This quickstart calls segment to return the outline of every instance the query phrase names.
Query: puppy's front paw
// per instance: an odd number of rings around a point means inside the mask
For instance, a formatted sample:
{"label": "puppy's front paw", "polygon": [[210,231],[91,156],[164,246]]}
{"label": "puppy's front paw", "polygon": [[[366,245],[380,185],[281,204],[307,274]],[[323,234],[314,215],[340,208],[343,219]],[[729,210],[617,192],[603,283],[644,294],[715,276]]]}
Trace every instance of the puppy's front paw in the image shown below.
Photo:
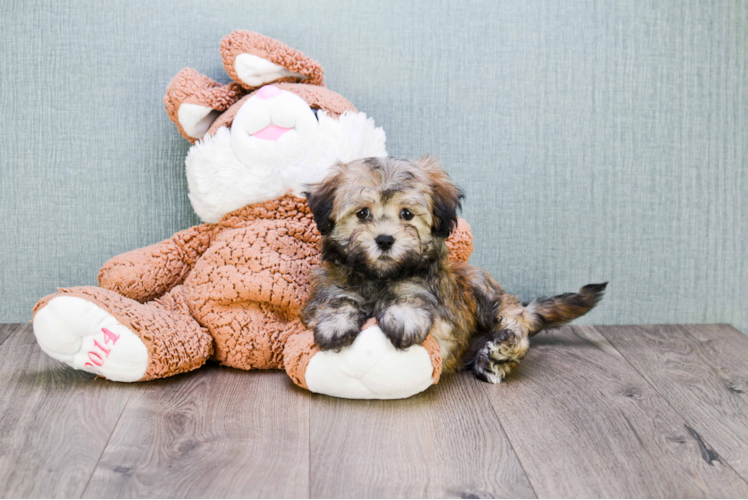
{"label": "puppy's front paw", "polygon": [[321,350],[339,350],[352,344],[354,340],[359,333],[364,320],[363,315],[352,308],[340,308],[325,312],[319,315],[319,319],[314,329],[314,334],[315,342]]}
{"label": "puppy's front paw", "polygon": [[497,384],[507,377],[525,356],[529,348],[529,341],[526,336],[520,336],[508,329],[503,329],[482,339],[469,364],[476,377],[486,382]]}
{"label": "puppy's front paw", "polygon": [[380,312],[377,316],[377,321],[382,331],[397,349],[405,349],[413,345],[420,344],[424,342],[433,324],[433,315],[431,311],[425,308],[402,305],[393,305]]}

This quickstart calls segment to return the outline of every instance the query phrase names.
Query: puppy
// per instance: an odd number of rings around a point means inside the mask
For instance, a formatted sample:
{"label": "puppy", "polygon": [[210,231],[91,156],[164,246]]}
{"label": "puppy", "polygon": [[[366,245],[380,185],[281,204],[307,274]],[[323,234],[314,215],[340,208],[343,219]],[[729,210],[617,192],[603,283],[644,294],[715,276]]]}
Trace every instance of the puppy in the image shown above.
{"label": "puppy", "polygon": [[302,316],[305,325],[314,331],[316,344],[323,350],[338,350],[353,343],[367,317],[375,317],[382,331],[397,348],[404,349],[423,342],[429,333],[440,343],[444,374],[453,372],[464,366],[468,367],[482,380],[496,384],[503,380],[528,352],[530,336],[545,328],[562,325],[589,312],[602,297],[606,284],[587,285],[577,294],[567,294],[522,305],[483,270],[450,260],[445,241],[455,226],[463,195],[436,160],[428,156],[416,162],[387,158],[369,158],[338,165],[328,177],[306,194],[322,239],[322,266],[314,277],[311,294]]}

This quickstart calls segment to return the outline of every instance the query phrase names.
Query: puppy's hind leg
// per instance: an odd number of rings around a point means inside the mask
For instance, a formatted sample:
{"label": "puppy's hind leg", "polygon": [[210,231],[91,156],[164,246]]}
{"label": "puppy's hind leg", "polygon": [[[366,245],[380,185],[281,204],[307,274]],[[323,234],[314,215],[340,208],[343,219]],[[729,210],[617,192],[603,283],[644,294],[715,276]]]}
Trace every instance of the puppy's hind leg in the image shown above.
{"label": "puppy's hind leg", "polygon": [[[578,293],[568,293],[545,299],[535,300],[526,307],[518,303],[515,297],[503,293],[494,304],[498,310],[491,317],[496,318],[495,323],[482,326],[490,333],[478,338],[475,344],[468,365],[480,379],[497,384],[504,379],[526,354],[529,348],[529,337],[544,329],[561,326],[589,312],[602,299],[607,283],[585,285]],[[490,294],[485,293],[486,297],[490,298]]]}
{"label": "puppy's hind leg", "polygon": [[477,338],[473,345],[467,365],[479,379],[491,383],[497,384],[507,377],[525,356],[529,350],[530,314],[526,309],[516,302],[515,298],[505,294],[498,305],[498,312],[495,324],[491,326],[489,332]]}

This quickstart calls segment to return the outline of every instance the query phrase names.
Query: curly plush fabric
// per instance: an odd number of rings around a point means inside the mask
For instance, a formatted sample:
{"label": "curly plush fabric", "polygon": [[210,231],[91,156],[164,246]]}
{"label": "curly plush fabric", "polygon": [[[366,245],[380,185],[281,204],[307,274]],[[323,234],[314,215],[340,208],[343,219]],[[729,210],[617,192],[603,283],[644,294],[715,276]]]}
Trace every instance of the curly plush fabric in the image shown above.
{"label": "curly plush fabric", "polygon": [[442,370],[443,366],[441,353],[441,349],[436,339],[430,334],[429,334],[422,345],[430,355],[433,367],[432,379],[434,384],[438,383]]}
{"label": "curly plush fabric", "polygon": [[[141,356],[137,371],[107,372],[114,380],[135,381],[146,370],[141,380],[160,378],[195,369],[211,359],[230,367],[245,369],[285,369],[296,385],[336,385],[328,392],[343,397],[387,397],[390,388],[394,398],[415,394],[440,377],[442,365],[439,343],[431,336],[404,363],[413,379],[391,380],[391,365],[381,364],[382,374],[363,379],[376,372],[367,367],[357,379],[347,372],[372,352],[371,345],[393,348],[380,329],[369,329],[362,339],[362,357],[332,360],[314,344],[314,334],[300,322],[300,311],[308,297],[313,269],[320,264],[320,236],[306,200],[289,193],[301,193],[293,186],[317,182],[310,172],[322,179],[331,164],[361,157],[386,155],[384,132],[342,96],[325,88],[322,67],[301,53],[265,36],[238,30],[220,42],[224,66],[234,82],[224,86],[190,68],[180,71],[168,86],[164,102],[168,114],[183,136],[192,142],[205,138],[191,149],[191,156],[210,146],[224,148],[204,162],[186,161],[192,206],[198,195],[212,222],[181,231],[165,241],[114,257],[99,270],[99,287],[67,288],[42,299],[35,308],[35,315],[56,298],[66,296],[77,300],[54,302],[40,317],[35,333],[50,354],[79,369],[86,369],[85,360],[76,366],[69,349],[82,349],[81,334],[93,339],[76,321],[75,313],[59,314],[60,308],[69,313],[71,303],[83,304],[81,314],[91,318],[92,330],[104,330],[99,317],[117,324],[137,345]],[[297,108],[295,141],[276,148],[271,143],[241,142],[250,136],[239,133],[224,144],[216,141],[233,123],[242,105],[265,102],[257,116],[267,118],[266,127],[277,124],[271,119],[289,120],[289,109],[276,104],[291,92],[306,102]],[[470,227],[461,219],[447,243],[453,260],[467,261],[472,250]],[[240,79],[235,66],[251,82],[271,82],[275,88],[249,102],[260,90]],[[327,116],[317,115],[317,128],[304,128],[305,119],[314,120],[309,108],[323,110]],[[297,176],[287,179],[279,172],[290,165]],[[257,199],[269,200],[234,209]],[[246,183],[237,188],[237,178],[243,176]],[[243,198],[254,188],[252,199]],[[237,195],[239,202],[224,199]],[[275,176],[261,175],[266,170]]]}
{"label": "curly plush fabric", "polygon": [[448,239],[447,238],[446,244],[449,249],[452,260],[463,262],[467,262],[473,251],[473,241],[471,228],[467,222],[459,217],[457,225]]}
{"label": "curly plush fabric", "polygon": [[158,299],[144,304],[123,296],[113,291],[98,287],[86,286],[84,287],[60,288],[58,293],[50,295],[39,301],[34,309],[35,313],[42,309],[50,300],[63,295],[81,298],[95,304],[106,311],[137,335],[146,346],[148,353],[148,365],[142,381],[151,380],[193,370],[203,365],[213,352],[213,340],[208,330],[204,328],[192,317],[181,286],[177,286]]}
{"label": "curly plush fabric", "polygon": [[[177,284],[181,284],[199,258],[207,249],[218,226],[204,223],[177,233],[171,238],[160,243],[122,254],[106,262],[99,272],[98,278],[100,286],[111,290],[131,299],[141,302],[146,302],[161,296]],[[132,279],[134,271],[137,271],[137,279]]]}
{"label": "curly plush fabric", "polygon": [[198,140],[186,133],[178,119],[178,109],[183,104],[194,104],[207,107],[217,111],[224,111],[228,109],[246,94],[246,90],[239,84],[235,82],[223,85],[191,68],[185,68],[174,77],[167,87],[164,103],[168,116],[176,125],[181,135],[186,139],[192,142]]}
{"label": "curly plush fabric", "polygon": [[[215,359],[223,364],[244,369],[284,368],[283,348],[292,336],[306,332],[299,319],[300,309],[308,297],[313,269],[319,265],[319,235],[306,199],[288,195],[280,199],[251,205],[227,215],[217,226],[210,246],[184,281],[185,296],[198,322],[208,328],[215,341]],[[455,250],[453,258],[466,261],[473,247],[462,240],[470,238],[470,227],[462,220],[449,242]]]}
{"label": "curly plush fabric", "polygon": [[[252,32],[241,30],[237,30],[222,39],[220,49],[225,70],[234,81],[241,82],[234,66],[236,56],[243,53],[251,54],[286,68],[291,71],[306,76],[304,83],[312,85],[324,86],[324,71],[320,65],[299,51],[269,37]],[[275,81],[282,82],[298,82],[298,78],[286,77]],[[242,83],[245,88],[251,90],[254,88]]]}
{"label": "curly plush fabric", "polygon": [[[100,287],[81,287],[65,289],[41,300],[34,310],[39,310],[55,296],[70,295],[91,301],[114,316],[143,340],[149,350],[149,365],[143,381],[196,369],[210,357],[224,365],[242,369],[286,369],[294,382],[305,388],[304,373],[306,365],[318,349],[314,345],[312,332],[305,329],[299,318],[300,310],[308,297],[313,269],[320,264],[319,243],[320,237],[306,199],[288,195],[278,199],[255,204],[228,214],[218,224],[204,224],[180,232],[168,240],[115,257],[104,265],[99,275]],[[461,219],[449,242],[453,258],[466,261],[470,253],[470,227]],[[432,357],[435,381],[441,372],[441,359],[437,342],[431,336],[423,345]]]}
{"label": "curly plush fabric", "polygon": [[167,88],[164,103],[168,116],[176,125],[181,135],[193,144],[200,139],[188,134],[179,119],[179,108],[184,104],[193,104],[222,113],[204,133],[212,136],[222,126],[230,127],[236,114],[246,100],[255,94],[259,87],[248,85],[240,80],[235,68],[236,57],[242,54],[251,54],[283,67],[292,72],[304,75],[303,79],[291,76],[287,76],[275,79],[273,85],[293,93],[305,100],[310,107],[325,110],[329,116],[336,118],[346,111],[357,112],[356,108],[346,99],[340,95],[327,89],[324,83],[324,71],[317,63],[299,51],[291,48],[278,41],[260,34],[241,30],[237,30],[222,39],[220,48],[224,66],[233,81],[227,85],[223,85],[191,68],[185,68],[173,78]]}
{"label": "curly plush fabric", "polygon": [[314,336],[312,331],[306,331],[300,334],[290,337],[284,350],[284,364],[287,373],[296,384],[303,388],[308,389],[305,378],[306,369],[312,357],[320,351],[318,347],[314,344]]}

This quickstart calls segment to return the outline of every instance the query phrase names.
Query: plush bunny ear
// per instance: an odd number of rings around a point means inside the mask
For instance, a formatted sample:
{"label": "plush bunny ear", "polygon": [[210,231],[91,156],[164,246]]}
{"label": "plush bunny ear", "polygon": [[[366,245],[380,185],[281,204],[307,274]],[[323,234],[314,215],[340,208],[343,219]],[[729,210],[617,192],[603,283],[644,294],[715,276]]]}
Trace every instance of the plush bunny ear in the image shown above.
{"label": "plush bunny ear", "polygon": [[239,84],[233,82],[227,85],[222,85],[208,77],[201,74],[193,69],[185,68],[174,77],[167,88],[164,103],[169,116],[183,136],[193,143],[202,137],[219,115],[247,93]]}
{"label": "plush bunny ear", "polygon": [[299,51],[271,38],[252,32],[241,30],[237,30],[222,39],[220,48],[225,68],[229,76],[248,90],[252,90],[272,82],[303,83],[324,86],[324,71],[317,63]]}

